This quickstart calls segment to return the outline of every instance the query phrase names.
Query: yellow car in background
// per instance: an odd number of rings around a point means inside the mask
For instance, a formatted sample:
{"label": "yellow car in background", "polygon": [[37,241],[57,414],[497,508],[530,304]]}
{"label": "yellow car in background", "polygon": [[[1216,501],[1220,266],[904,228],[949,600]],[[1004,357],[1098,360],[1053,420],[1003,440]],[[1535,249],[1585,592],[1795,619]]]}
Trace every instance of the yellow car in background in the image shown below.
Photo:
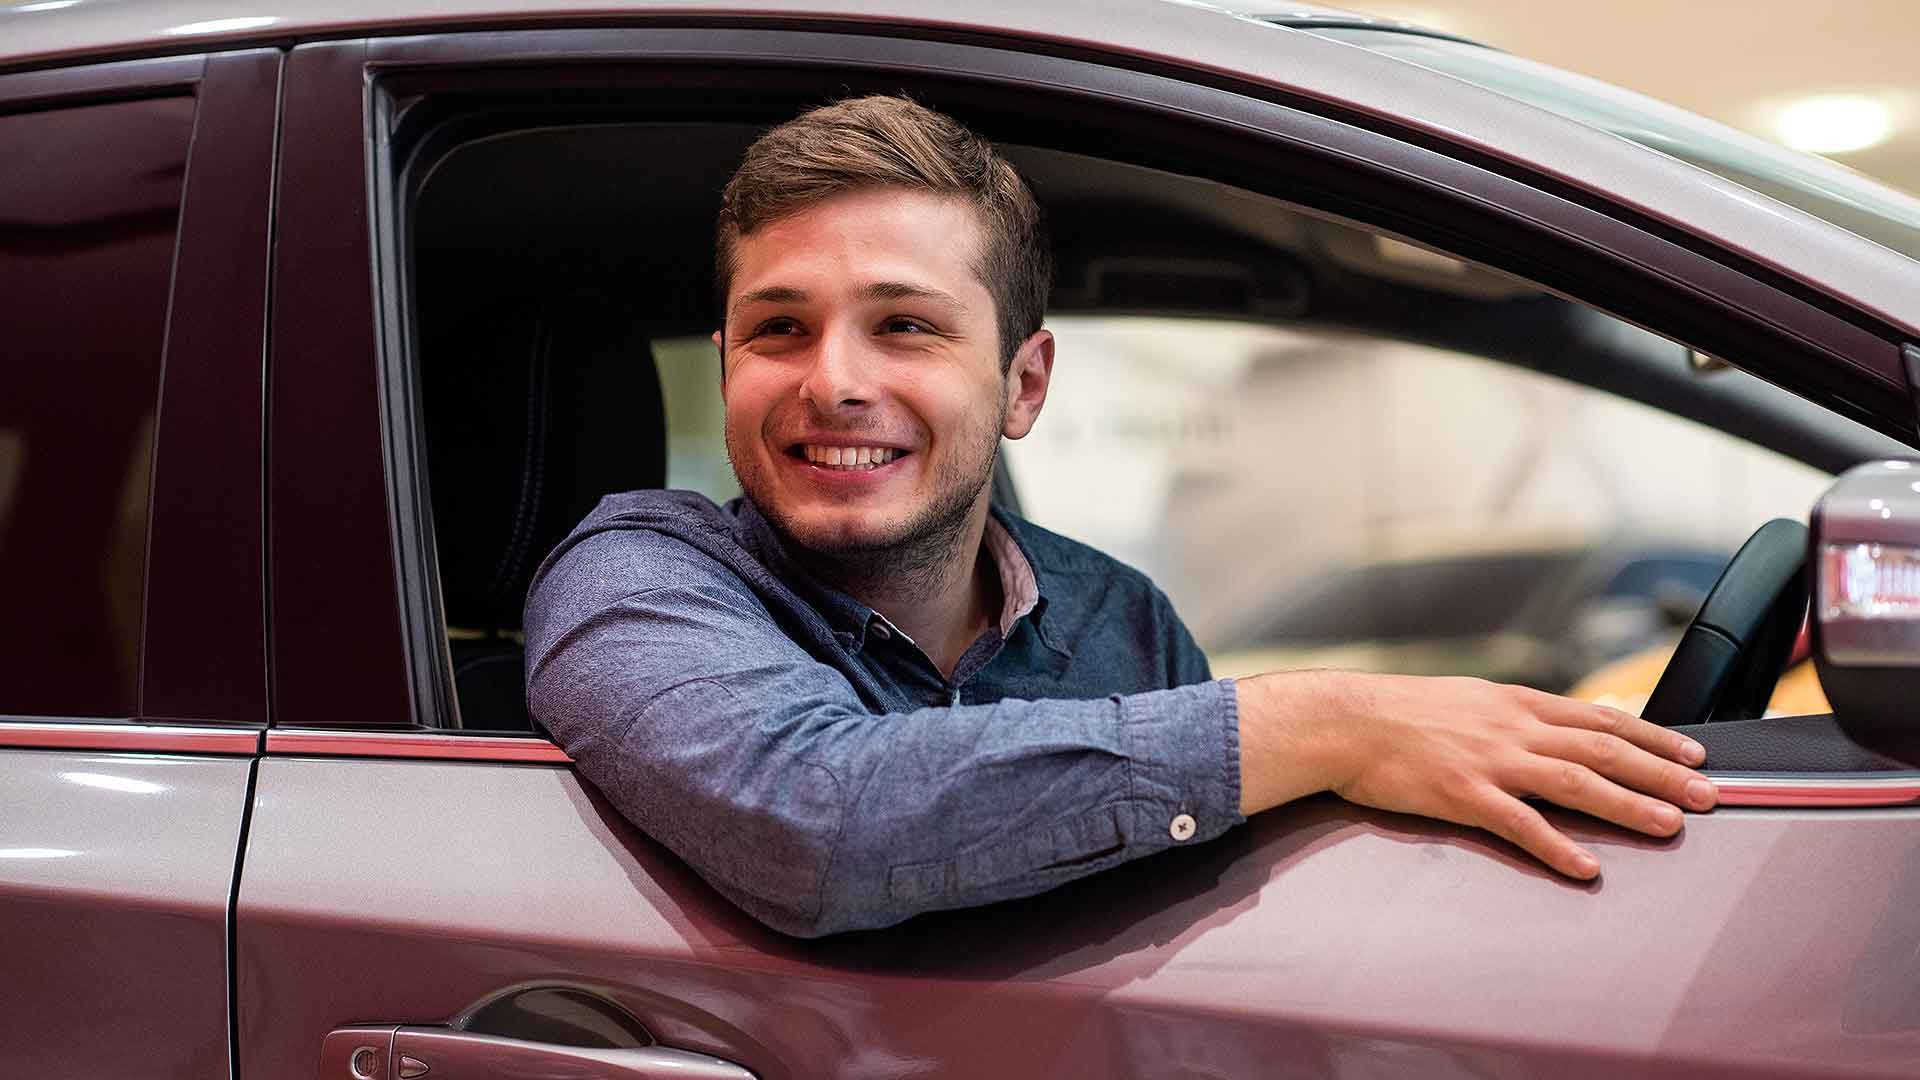
{"label": "yellow car in background", "polygon": [[[1671,639],[1605,665],[1588,674],[1567,691],[1567,696],[1639,714],[1666,668],[1679,637]],[[1810,643],[1804,626],[1794,645],[1788,666],[1778,681],[1766,713],[1771,716],[1798,716],[1829,713],[1833,710],[1821,686],[1810,655]]]}

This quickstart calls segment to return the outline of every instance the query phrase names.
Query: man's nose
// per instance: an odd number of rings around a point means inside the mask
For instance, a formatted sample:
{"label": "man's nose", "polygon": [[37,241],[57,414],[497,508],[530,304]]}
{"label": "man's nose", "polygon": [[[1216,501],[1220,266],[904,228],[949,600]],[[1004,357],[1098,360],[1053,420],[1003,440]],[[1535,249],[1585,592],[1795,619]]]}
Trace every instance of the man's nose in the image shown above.
{"label": "man's nose", "polygon": [[800,386],[801,397],[820,412],[827,413],[870,404],[874,398],[872,358],[854,332],[838,329],[822,335],[816,345],[810,367]]}

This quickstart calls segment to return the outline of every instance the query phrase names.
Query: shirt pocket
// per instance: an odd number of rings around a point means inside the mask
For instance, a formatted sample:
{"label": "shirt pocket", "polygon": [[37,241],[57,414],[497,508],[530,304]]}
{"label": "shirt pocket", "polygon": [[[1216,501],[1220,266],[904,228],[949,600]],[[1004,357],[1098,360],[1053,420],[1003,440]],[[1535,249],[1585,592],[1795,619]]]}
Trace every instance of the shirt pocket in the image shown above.
{"label": "shirt pocket", "polygon": [[996,894],[979,900],[1022,895],[1069,880],[1118,861],[1128,847],[1126,823],[1129,817],[1121,804],[1110,804],[993,843],[966,850],[950,859],[895,866],[888,873],[889,894],[895,901],[909,903],[958,895]]}

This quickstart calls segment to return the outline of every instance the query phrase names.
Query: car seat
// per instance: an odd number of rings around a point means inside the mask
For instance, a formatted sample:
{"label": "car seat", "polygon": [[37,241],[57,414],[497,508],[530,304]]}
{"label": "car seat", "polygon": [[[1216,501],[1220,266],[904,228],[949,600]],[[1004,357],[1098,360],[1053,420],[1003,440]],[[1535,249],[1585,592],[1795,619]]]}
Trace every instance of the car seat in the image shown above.
{"label": "car seat", "polygon": [[423,401],[428,439],[428,465],[438,562],[459,726],[484,730],[533,730],[525,699],[522,609],[533,572],[547,553],[608,493],[665,485],[665,412],[650,345],[630,307],[597,295],[575,294],[520,303],[469,319],[423,351]]}

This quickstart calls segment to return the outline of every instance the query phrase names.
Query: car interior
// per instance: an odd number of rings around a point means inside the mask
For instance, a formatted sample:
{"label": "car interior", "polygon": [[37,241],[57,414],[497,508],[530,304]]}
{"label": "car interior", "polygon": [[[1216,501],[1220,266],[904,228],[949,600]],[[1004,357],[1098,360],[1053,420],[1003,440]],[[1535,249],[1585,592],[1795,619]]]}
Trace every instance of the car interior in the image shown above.
{"label": "car interior", "polygon": [[[533,731],[523,693],[520,607],[539,561],[607,492],[666,485],[669,420],[651,343],[706,335],[717,324],[710,235],[720,189],[749,141],[806,99],[662,119],[659,111],[488,100],[409,115],[399,127],[394,255],[406,269],[405,340],[410,344],[426,467],[415,496],[430,512],[449,692],[438,723],[471,731]],[[1272,195],[1140,163],[1051,147],[1003,118],[919,95],[997,139],[1030,181],[1047,215],[1057,266],[1051,313],[1234,319],[1286,327],[1332,328],[1457,351],[1589,386],[1712,426],[1826,473],[1904,449],[1898,442],[1699,353],[1503,272]],[[1861,745],[1828,716],[1738,720],[1711,725],[1715,768],[1823,772],[1910,769],[1909,760]],[[1003,464],[994,497],[1005,504],[1017,497]]]}

